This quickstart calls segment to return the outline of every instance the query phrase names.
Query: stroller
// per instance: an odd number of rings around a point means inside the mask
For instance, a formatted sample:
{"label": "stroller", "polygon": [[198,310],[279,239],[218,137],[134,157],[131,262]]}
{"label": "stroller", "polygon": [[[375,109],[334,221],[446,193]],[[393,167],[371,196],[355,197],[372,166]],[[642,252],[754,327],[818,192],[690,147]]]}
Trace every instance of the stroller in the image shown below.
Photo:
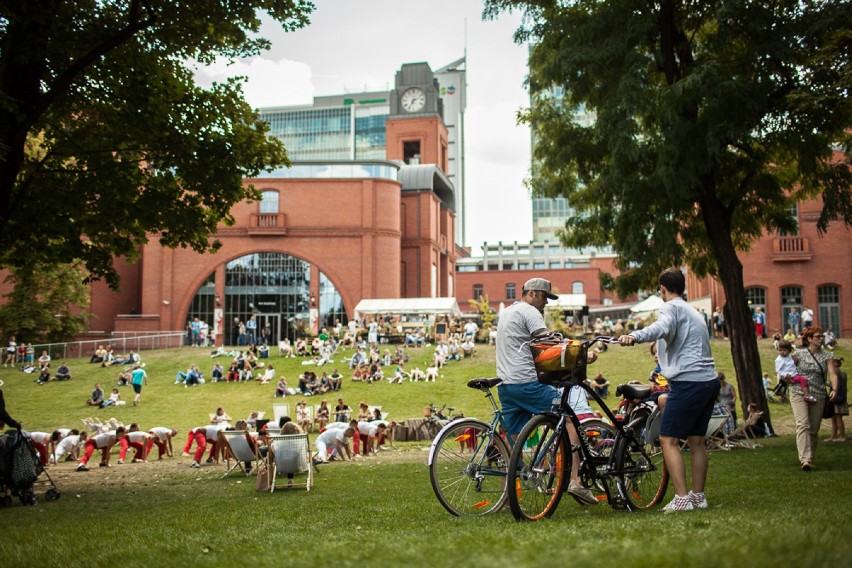
{"label": "stroller", "polygon": [[777,385],[771,389],[767,393],[769,401],[782,403],[787,402],[787,397],[788,385],[783,380],[779,380]]}
{"label": "stroller", "polygon": [[[48,501],[53,501],[59,498],[60,494],[55,485],[43,466],[27,434],[22,433],[17,430],[11,430],[0,437],[0,507],[12,505],[12,497],[18,497],[23,504],[35,506],[39,501],[35,491],[36,484],[47,487],[44,498]],[[42,473],[46,479],[39,480]]]}

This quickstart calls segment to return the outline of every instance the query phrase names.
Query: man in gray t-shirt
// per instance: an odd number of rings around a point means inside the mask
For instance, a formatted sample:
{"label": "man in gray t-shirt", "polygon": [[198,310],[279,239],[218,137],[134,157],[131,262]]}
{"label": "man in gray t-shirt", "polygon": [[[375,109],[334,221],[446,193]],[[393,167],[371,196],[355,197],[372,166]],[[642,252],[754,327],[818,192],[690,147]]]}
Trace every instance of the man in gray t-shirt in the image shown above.
{"label": "man in gray t-shirt", "polygon": [[[542,313],[548,300],[558,298],[551,290],[551,282],[542,278],[532,278],[524,284],[521,299],[504,310],[498,320],[496,343],[496,357],[497,375],[502,381],[498,388],[506,429],[513,439],[533,415],[550,409],[554,398],[558,399],[561,395],[555,387],[538,382],[531,349],[527,344],[532,339],[547,332]],[[571,479],[567,491],[585,504],[597,504],[594,494],[580,483],[578,472],[579,459],[572,459]],[[573,445],[578,444],[579,438],[573,427],[569,427],[569,436]]]}

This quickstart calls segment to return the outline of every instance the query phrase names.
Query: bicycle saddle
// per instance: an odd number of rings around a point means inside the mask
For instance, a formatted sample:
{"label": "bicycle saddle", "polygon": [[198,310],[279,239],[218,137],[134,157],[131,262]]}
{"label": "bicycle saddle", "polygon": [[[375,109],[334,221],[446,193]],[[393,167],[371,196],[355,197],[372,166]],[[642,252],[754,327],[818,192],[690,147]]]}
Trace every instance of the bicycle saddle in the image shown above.
{"label": "bicycle saddle", "polygon": [[503,381],[499,378],[475,378],[468,381],[467,386],[474,389],[480,390],[484,390],[492,388],[498,385]]}
{"label": "bicycle saddle", "polygon": [[651,393],[651,387],[639,384],[623,384],[616,387],[616,396],[623,396],[630,399],[642,400],[649,397]]}

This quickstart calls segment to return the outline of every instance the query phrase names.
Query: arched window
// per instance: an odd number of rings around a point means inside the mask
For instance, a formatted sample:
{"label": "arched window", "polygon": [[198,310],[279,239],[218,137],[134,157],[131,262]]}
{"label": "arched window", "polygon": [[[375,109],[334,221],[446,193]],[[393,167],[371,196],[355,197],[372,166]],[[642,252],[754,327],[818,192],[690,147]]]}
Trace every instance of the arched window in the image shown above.
{"label": "arched window", "polygon": [[262,195],[260,203],[260,213],[279,213],[279,195],[278,191],[267,190],[262,192]]}

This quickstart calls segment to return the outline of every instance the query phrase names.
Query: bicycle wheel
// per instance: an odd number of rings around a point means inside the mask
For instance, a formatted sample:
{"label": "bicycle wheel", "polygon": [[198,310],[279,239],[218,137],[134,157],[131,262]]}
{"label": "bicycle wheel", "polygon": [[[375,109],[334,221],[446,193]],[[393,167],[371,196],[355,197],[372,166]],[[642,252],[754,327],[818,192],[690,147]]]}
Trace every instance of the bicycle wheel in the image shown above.
{"label": "bicycle wheel", "polygon": [[616,468],[618,472],[618,490],[626,502],[629,510],[649,509],[661,501],[667,490],[669,476],[665,466],[661,449],[653,440],[646,441],[647,415],[639,415],[628,426],[635,434],[622,436],[617,449]]}
{"label": "bicycle wheel", "polygon": [[493,435],[489,424],[472,419],[454,421],[444,429],[434,443],[430,461],[430,477],[433,489],[440,503],[452,514],[458,516],[487,514],[498,510],[504,505],[506,497],[506,485],[509,450],[503,439],[498,435]]}
{"label": "bicycle wheel", "polygon": [[570,468],[571,455],[564,436],[559,436],[555,429],[558,420],[555,416],[536,415],[526,424],[514,442],[508,470],[508,499],[512,513],[516,520],[532,521],[553,515],[560,501]]}

